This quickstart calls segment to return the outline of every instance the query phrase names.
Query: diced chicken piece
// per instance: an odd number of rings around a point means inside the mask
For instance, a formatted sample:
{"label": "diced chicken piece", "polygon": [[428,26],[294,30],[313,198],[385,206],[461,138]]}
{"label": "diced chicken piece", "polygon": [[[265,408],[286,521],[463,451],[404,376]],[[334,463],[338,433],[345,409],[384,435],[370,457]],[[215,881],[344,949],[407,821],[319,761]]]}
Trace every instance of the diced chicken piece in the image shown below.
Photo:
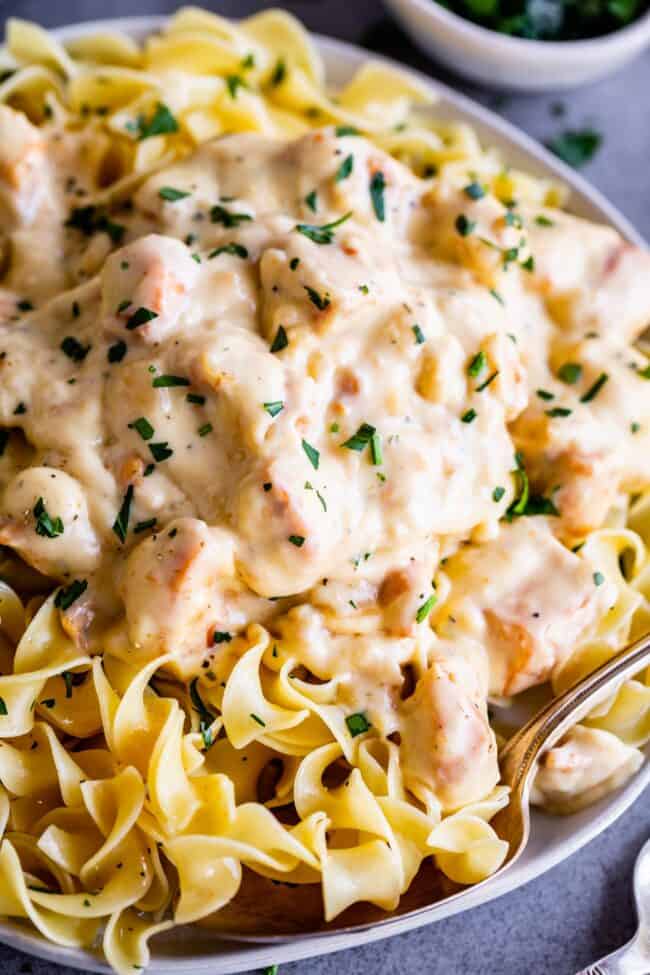
{"label": "diced chicken piece", "polygon": [[131,332],[149,344],[159,343],[179,329],[188,327],[191,323],[182,319],[189,306],[189,298],[196,281],[199,269],[186,246],[175,239],[152,234],[137,241],[114,253],[107,259],[102,274],[102,316],[107,330],[123,337]]}
{"label": "diced chicken piece", "polygon": [[577,725],[560,742],[543,756],[535,780],[531,798],[533,802],[554,813],[568,814],[584,808],[623,785],[639,768],[643,761],[643,755],[639,750],[624,743],[616,736],[609,732]]}
{"label": "diced chicken piece", "polygon": [[62,471],[46,467],[32,467],[16,475],[6,487],[0,505],[0,543],[14,549],[33,567],[51,577],[63,580],[74,574],[85,574],[96,568],[100,555],[99,542],[90,521],[85,497],[81,486],[74,478]]}
{"label": "diced chicken piece", "polygon": [[551,226],[539,225],[532,213],[527,221],[530,237],[530,247],[535,259],[535,268],[531,278],[546,298],[550,310],[560,326],[583,334],[594,332],[620,343],[633,342],[650,323],[650,254],[625,242],[614,229],[581,220],[565,213],[553,211]]}
{"label": "diced chicken piece", "polygon": [[414,634],[417,623],[418,612],[434,595],[432,584],[434,566],[431,561],[425,562],[421,560],[412,559],[405,566],[393,569],[386,574],[379,588],[378,602],[383,612],[384,626],[389,634],[399,636],[408,636]]}
{"label": "diced chicken piece", "polygon": [[417,683],[414,694],[403,703],[401,710],[401,760],[405,783],[417,796],[423,789],[433,792],[447,811],[480,799],[490,792],[499,779],[496,742],[487,717],[485,684],[473,661],[459,653],[436,659]]}
{"label": "diced chicken piece", "polygon": [[461,624],[486,646],[490,662],[490,692],[495,695],[511,695],[548,680],[554,669],[570,655],[579,639],[608,609],[616,597],[608,582],[596,586],[592,567],[555,539],[545,518],[523,517],[510,524],[504,525],[495,539],[482,545],[463,548],[445,564],[445,570],[451,581],[452,589],[437,621],[446,635],[453,636],[456,624]]}
{"label": "diced chicken piece", "polygon": [[255,611],[254,598],[236,577],[232,540],[226,532],[193,518],[182,518],[168,523],[163,530],[147,538],[130,553],[118,586],[125,605],[130,641],[148,656],[172,653],[176,659],[176,667],[181,675],[194,672],[212,647],[214,632],[240,628]]}
{"label": "diced chicken piece", "polygon": [[0,229],[12,229],[31,224],[48,192],[50,182],[44,142],[38,130],[23,113],[17,112],[5,105],[0,105]]}

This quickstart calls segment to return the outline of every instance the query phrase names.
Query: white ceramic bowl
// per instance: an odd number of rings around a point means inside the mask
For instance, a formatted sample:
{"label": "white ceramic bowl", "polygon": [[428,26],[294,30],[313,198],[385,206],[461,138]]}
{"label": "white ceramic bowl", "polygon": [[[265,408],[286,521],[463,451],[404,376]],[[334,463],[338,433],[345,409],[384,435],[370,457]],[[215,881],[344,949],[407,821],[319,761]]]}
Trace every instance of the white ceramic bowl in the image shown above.
{"label": "white ceramic bowl", "polygon": [[[155,938],[152,943],[153,960],[145,975],[231,975],[350,948],[415,929],[472,908],[514,890],[565,859],[607,828],[637,799],[650,782],[650,761],[646,761],[637,774],[620,789],[573,816],[553,817],[534,809],[531,839],[523,855],[508,871],[455,897],[423,909],[366,926],[299,937],[283,942],[270,944],[221,940],[207,929],[194,926],[177,927]],[[603,196],[574,171],[525,134],[489,110],[440,83],[374,54],[373,58],[397,66],[430,89],[436,117],[455,118],[472,125],[484,143],[498,148],[507,162],[539,176],[560,179],[572,189],[568,210],[580,216],[613,226],[629,241],[642,247],[645,242],[628,221]],[[2,918],[0,922],[0,942],[38,957],[83,971],[111,975],[111,969],[97,953],[54,945],[21,923]],[[317,35],[315,39],[324,62],[328,81],[335,88],[343,85],[369,58],[367,50]],[[53,31],[63,41],[102,29],[123,31],[137,40],[161,28],[163,17],[136,17],[85,23]],[[650,759],[650,746],[645,753]]]}
{"label": "white ceramic bowl", "polygon": [[451,70],[474,81],[498,88],[534,92],[568,89],[603,77],[620,68],[650,45],[650,10],[631,24],[613,33],[586,40],[557,42],[528,40],[504,35],[477,25],[446,9],[434,0],[383,0],[418,46]]}

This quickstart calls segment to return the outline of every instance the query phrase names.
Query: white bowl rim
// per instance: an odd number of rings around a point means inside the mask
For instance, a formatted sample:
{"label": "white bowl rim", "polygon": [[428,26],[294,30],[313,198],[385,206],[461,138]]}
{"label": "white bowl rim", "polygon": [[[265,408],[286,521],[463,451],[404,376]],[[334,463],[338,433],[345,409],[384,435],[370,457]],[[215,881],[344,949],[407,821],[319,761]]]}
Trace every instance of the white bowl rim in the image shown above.
{"label": "white bowl rim", "polygon": [[[215,952],[208,955],[178,955],[154,956],[145,975],[237,975],[242,971],[309,958],[363,945],[415,929],[491,901],[530,882],[576,852],[611,825],[630,807],[650,783],[650,761],[646,762],[626,785],[587,810],[590,818],[566,838],[530,858],[525,855],[509,870],[489,884],[469,888],[465,896],[436,911],[436,904],[429,910],[436,915],[430,918],[427,911],[391,918],[357,932],[334,932],[272,944],[221,941],[214,935]],[[597,190],[582,177],[517,127],[450,87],[393,59],[366,50],[357,45],[310,33],[326,60],[356,66],[364,59],[378,60],[410,75],[476,124],[491,130],[515,151],[522,150],[541,168],[566,182],[582,201],[595,210],[603,221],[612,225],[631,242],[645,247],[645,241],[628,220]],[[11,920],[2,920],[0,924],[0,942],[37,957],[86,971],[114,975],[108,964],[93,951],[60,946],[45,940],[35,931]],[[120,31],[136,37],[159,30],[169,16],[154,15],[88,21],[49,30],[61,42],[102,30]],[[198,932],[191,927],[186,932],[188,944]]]}
{"label": "white bowl rim", "polygon": [[590,56],[615,47],[626,48],[639,37],[644,36],[650,41],[650,9],[629,24],[603,35],[576,40],[556,41],[537,40],[507,35],[475,23],[459,14],[444,7],[435,0],[387,0],[391,6],[416,8],[422,15],[431,19],[433,27],[436,21],[443,23],[451,30],[486,47],[490,45],[495,53],[501,52],[505,55],[533,56],[539,57],[542,51],[551,56],[569,55],[573,57]]}

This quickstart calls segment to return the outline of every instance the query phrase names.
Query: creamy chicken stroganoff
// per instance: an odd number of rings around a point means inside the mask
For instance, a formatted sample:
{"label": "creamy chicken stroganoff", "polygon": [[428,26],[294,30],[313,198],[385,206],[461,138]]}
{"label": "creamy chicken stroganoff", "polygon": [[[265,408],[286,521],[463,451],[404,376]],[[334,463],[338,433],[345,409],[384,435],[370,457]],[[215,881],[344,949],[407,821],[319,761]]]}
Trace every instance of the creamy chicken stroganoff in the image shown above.
{"label": "creamy chicken stroganoff", "polygon": [[[650,369],[640,337],[650,322],[650,257],[610,230],[562,212],[563,189],[507,169],[464,125],[437,122],[416,83],[382,66],[368,65],[336,99],[325,94],[319,59],[298,23],[279,11],[236,24],[187,8],[141,47],[119,35],[87,36],[63,48],[32,24],[10,22],[0,110],[0,561],[1,913],[26,919],[59,945],[92,945],[102,930],[105,955],[119,973],[148,964],[147,938],[170,925],[204,920],[237,898],[243,867],[275,883],[320,884],[327,921],[361,900],[391,911],[428,857],[455,884],[475,883],[498,869],[508,850],[488,822],[509,799],[499,782],[498,743],[509,733],[508,700],[542,684],[559,693],[647,628],[650,449]],[[543,758],[534,799],[554,812],[570,812],[614,789],[639,767],[649,728],[650,687],[644,676],[628,683]],[[487,702],[499,705],[495,735]]]}

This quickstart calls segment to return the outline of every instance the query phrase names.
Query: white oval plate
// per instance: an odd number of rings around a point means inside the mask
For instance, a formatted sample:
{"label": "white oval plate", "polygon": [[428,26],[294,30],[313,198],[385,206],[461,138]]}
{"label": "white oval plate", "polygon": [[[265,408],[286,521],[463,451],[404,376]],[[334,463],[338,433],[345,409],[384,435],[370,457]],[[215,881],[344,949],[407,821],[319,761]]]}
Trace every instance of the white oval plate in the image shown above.
{"label": "white oval plate", "polygon": [[[503,874],[458,897],[414,914],[395,918],[358,931],[326,933],[270,945],[222,941],[207,929],[195,927],[177,927],[153,940],[153,961],[146,975],[226,975],[315,956],[349,948],[412,930],[491,900],[530,881],[585,845],[610,825],[633,803],[650,781],[650,762],[646,762],[637,775],[623,788],[580,813],[558,819],[535,811],[531,839],[523,856]],[[459,119],[473,125],[484,143],[499,148],[506,162],[540,176],[559,178],[572,188],[569,209],[577,215],[614,226],[630,241],[643,246],[644,240],[626,219],[594,188],[540,145],[500,117],[437,81],[355,46],[316,35],[315,39],[326,66],[328,83],[339,87],[371,56],[408,72],[429,88],[436,99],[436,116]],[[86,971],[110,973],[111,969],[98,955],[82,950],[59,947],[15,922],[0,922],[0,941],[30,954]],[[139,39],[162,26],[163,17],[141,17],[91,22],[58,29],[52,33],[63,41],[100,29],[119,30]]]}

